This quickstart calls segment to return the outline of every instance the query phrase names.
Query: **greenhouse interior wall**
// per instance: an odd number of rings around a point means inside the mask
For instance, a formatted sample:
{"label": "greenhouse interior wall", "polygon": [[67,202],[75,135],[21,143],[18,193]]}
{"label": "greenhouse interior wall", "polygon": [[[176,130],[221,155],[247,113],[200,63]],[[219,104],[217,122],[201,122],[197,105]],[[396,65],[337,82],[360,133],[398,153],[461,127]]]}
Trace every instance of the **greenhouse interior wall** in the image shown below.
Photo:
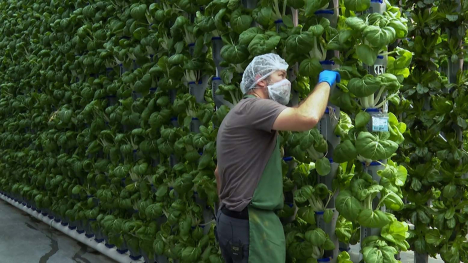
{"label": "greenhouse interior wall", "polygon": [[282,155],[284,206],[277,214],[284,226],[286,262],[308,263],[397,262],[468,262],[468,155],[465,149],[468,145],[468,72],[465,65],[468,22],[468,1],[446,0],[106,0],[99,1],[67,0],[5,0],[0,3],[0,209],[1,226],[0,262],[224,262],[215,234],[215,216],[220,204],[214,172],[217,166],[216,139],[221,122],[243,97],[240,85],[245,69],[255,56],[271,53],[280,55],[288,63],[287,77],[291,83],[290,107],[297,107],[314,91],[320,72],[330,70],[339,72],[341,80],[331,87],[328,107],[314,129],[301,132],[279,131],[279,138]]}

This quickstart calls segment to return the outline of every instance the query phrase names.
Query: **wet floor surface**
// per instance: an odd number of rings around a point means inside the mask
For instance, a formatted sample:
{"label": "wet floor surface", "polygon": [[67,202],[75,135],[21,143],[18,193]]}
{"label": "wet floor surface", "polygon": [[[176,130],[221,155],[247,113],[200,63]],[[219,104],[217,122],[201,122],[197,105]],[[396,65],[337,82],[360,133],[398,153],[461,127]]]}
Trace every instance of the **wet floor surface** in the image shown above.
{"label": "wet floor surface", "polygon": [[4,201],[0,200],[0,263],[79,263],[113,263],[115,261],[87,246],[71,238],[50,226],[9,204]]}

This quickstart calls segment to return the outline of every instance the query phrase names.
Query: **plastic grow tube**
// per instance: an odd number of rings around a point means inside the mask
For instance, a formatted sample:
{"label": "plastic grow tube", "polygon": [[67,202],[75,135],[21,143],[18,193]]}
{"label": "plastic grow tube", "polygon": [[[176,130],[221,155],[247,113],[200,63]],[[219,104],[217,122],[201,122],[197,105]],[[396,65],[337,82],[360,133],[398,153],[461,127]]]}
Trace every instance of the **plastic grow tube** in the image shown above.
{"label": "plastic grow tube", "polygon": [[339,251],[343,252],[344,251],[349,252],[351,248],[350,247],[346,248],[339,247]]}
{"label": "plastic grow tube", "polygon": [[[372,162],[367,165],[369,166],[378,166],[382,165],[381,161],[372,161]],[[366,162],[362,162],[362,163],[365,167],[367,164]]]}
{"label": "plastic grow tube", "polygon": [[335,65],[335,62],[331,60],[324,60],[319,62],[321,63],[319,64],[324,65]]}
{"label": "plastic grow tube", "polygon": [[95,242],[93,238],[87,238],[84,234],[80,234],[75,230],[71,230],[66,226],[60,225],[62,224],[49,219],[48,217],[44,216],[36,211],[34,211],[21,203],[13,201],[13,198],[7,197],[4,193],[0,193],[0,198],[21,210],[27,213],[60,231],[72,238],[94,249],[116,261],[122,263],[137,263],[139,262],[144,263],[144,259],[137,260],[133,260],[130,258],[128,253],[122,254],[118,253],[116,248],[107,248],[103,243],[99,243]]}
{"label": "plastic grow tube", "polygon": [[362,109],[366,112],[369,113],[374,112],[375,114],[375,112],[379,113],[380,111],[380,109],[376,108],[368,108],[366,109]]}
{"label": "plastic grow tube", "polygon": [[332,15],[334,14],[334,10],[332,9],[322,9],[324,10],[319,10],[314,13],[315,15],[324,14],[332,14]]}

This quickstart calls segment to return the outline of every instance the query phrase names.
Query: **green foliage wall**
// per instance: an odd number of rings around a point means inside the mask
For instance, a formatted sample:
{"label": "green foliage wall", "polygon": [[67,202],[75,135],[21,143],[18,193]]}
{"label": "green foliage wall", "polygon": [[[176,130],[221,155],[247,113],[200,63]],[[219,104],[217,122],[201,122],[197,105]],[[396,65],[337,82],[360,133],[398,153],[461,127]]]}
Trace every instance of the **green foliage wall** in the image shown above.
{"label": "green foliage wall", "polygon": [[[217,127],[229,111],[242,97],[239,87],[243,71],[254,56],[272,52],[280,55],[290,64],[289,77],[293,85],[292,107],[309,95],[322,69],[337,69],[343,79],[332,91],[329,108],[318,127],[303,133],[282,132],[285,208],[278,213],[285,226],[288,262],[312,262],[332,256],[340,262],[349,262],[349,254],[337,250],[360,241],[365,262],[395,262],[395,253],[411,249],[419,253],[440,254],[449,262],[464,260],[466,225],[464,202],[458,203],[465,195],[466,152],[462,150],[462,129],[466,129],[466,74],[462,71],[453,79],[453,64],[463,56],[460,43],[466,36],[449,31],[461,24],[459,32],[464,32],[466,4],[455,5],[450,1],[403,1],[396,3],[362,0],[319,1],[309,0],[267,1],[213,0],[143,1],[11,1],[0,2],[0,89],[1,191],[80,231],[124,252],[129,248],[132,258],[164,257],[183,262],[223,262],[214,235],[213,212],[217,198],[215,178]],[[372,128],[373,115],[388,108],[388,132],[375,132]],[[415,230],[409,231],[407,221],[415,224]],[[441,131],[448,141],[437,138]],[[379,7],[387,11],[380,13],[372,9]],[[432,208],[426,203],[434,199]],[[443,67],[452,68],[447,74]]]}

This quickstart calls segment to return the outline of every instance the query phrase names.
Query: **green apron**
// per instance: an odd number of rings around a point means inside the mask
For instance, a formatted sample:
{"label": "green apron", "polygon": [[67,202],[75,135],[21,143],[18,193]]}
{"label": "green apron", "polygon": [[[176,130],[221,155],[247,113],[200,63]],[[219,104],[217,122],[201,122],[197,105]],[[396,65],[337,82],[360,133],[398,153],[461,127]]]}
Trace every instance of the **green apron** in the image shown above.
{"label": "green apron", "polygon": [[260,180],[248,209],[249,215],[249,263],[284,263],[286,259],[286,248],[284,232],[282,224],[275,211],[282,209],[284,204],[283,191],[283,185],[281,163],[281,157],[278,139],[275,148],[267,164]]}

